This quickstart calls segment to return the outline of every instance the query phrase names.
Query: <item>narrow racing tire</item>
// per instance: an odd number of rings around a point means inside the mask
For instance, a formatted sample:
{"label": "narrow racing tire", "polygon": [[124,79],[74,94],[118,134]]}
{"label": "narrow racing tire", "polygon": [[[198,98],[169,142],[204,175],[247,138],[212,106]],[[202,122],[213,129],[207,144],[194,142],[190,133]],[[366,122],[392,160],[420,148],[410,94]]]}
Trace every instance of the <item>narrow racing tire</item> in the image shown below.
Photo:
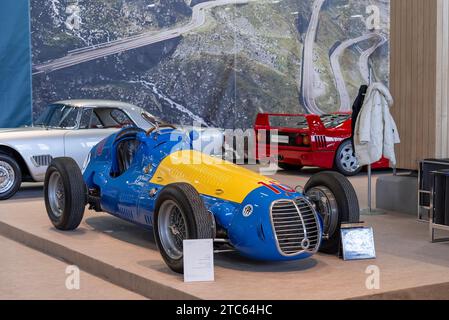
{"label": "narrow racing tire", "polygon": [[75,161],[71,158],[54,158],[47,170],[45,178],[44,189],[45,203],[48,216],[53,224],[57,229],[65,231],[74,230],[78,227],[82,220],[87,200],[87,195],[85,183],[80,169]]}
{"label": "narrow racing tire", "polygon": [[214,219],[211,213],[208,212],[200,196],[193,186],[185,183],[176,183],[167,186],[162,190],[156,202],[154,217],[154,234],[157,245],[164,260],[170,269],[178,273],[183,273],[183,240],[192,239],[213,239],[215,226]]}
{"label": "narrow racing tire", "polygon": [[341,241],[341,223],[356,223],[360,222],[360,211],[358,199],[355,191],[352,185],[346,177],[336,172],[322,172],[313,176],[307,183],[303,191],[315,205],[318,212],[321,216],[323,221],[323,239],[320,251],[324,253],[333,254],[338,253]]}
{"label": "narrow racing tire", "polygon": [[303,167],[304,166],[298,165],[296,165],[284,163],[278,163],[278,167],[286,171],[298,171],[302,169]]}
{"label": "narrow racing tire", "polygon": [[339,147],[336,153],[335,160],[335,167],[337,171],[346,176],[355,176],[361,172],[362,168],[358,163],[353,146],[352,141],[350,140],[345,140]]}
{"label": "narrow racing tire", "polygon": [[20,167],[17,162],[14,158],[6,154],[0,153],[0,200],[6,200],[10,198],[16,194],[20,187],[22,180],[22,173]]}

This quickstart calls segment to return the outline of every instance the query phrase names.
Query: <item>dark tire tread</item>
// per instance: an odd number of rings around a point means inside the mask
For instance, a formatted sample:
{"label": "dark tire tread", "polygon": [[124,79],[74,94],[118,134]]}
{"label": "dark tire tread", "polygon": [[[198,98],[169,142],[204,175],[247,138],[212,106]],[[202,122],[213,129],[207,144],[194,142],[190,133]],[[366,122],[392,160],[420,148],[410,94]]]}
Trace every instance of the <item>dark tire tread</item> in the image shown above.
{"label": "dark tire tread", "polygon": [[322,242],[320,251],[326,253],[333,254],[337,253],[340,247],[341,237],[340,232],[342,223],[356,223],[360,222],[360,211],[358,198],[353,186],[348,179],[341,174],[336,172],[322,172],[313,176],[307,183],[305,187],[305,193],[313,187],[324,186],[331,190],[336,198],[339,209],[338,226],[333,235],[330,235],[330,239]]}
{"label": "dark tire tread", "polygon": [[189,184],[185,183],[179,183],[173,186],[178,188],[191,200],[192,210],[195,216],[196,223],[198,228],[197,233],[196,239],[212,239],[214,235],[213,234],[213,230],[211,224],[211,215],[206,208],[203,201],[198,193],[194,187]]}
{"label": "dark tire tread", "polygon": [[[57,229],[65,231],[74,230],[79,226],[83,218],[87,199],[86,188],[82,174],[80,169],[76,162],[71,158],[62,157],[54,159],[47,170],[44,187],[45,202],[48,215],[53,224]],[[51,174],[57,170],[61,176],[63,182],[65,194],[65,206],[61,217],[57,217],[53,214],[49,203],[48,194],[48,184]]]}
{"label": "dark tire tread", "polygon": [[159,236],[158,225],[158,220],[157,222],[160,207],[165,200],[172,200],[176,202],[181,209],[185,210],[184,213],[186,217],[189,237],[191,239],[214,239],[213,217],[206,208],[199,194],[194,187],[186,183],[174,183],[176,184],[167,185],[161,192],[156,203],[153,226],[154,234],[157,245],[164,260],[169,267],[174,271],[178,273],[183,273],[183,258],[176,260],[174,260],[165,253]]}

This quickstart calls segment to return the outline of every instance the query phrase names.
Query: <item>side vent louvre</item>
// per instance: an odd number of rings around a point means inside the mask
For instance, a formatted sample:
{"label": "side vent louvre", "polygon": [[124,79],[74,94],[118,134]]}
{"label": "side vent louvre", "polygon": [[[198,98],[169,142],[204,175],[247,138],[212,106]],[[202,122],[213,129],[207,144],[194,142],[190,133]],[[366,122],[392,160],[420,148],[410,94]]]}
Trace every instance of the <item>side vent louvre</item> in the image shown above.
{"label": "side vent louvre", "polygon": [[146,224],[148,225],[152,225],[152,223],[151,218],[147,215],[144,216]]}
{"label": "side vent louvre", "polygon": [[132,220],[133,220],[133,213],[132,209],[130,209],[124,206],[119,206],[119,211],[122,217]]}
{"label": "side vent louvre", "polygon": [[327,148],[327,145],[326,136],[316,136],[316,143],[319,149],[320,148]]}
{"label": "side vent louvre", "polygon": [[38,155],[32,157],[32,161],[35,167],[44,167],[49,166],[53,158],[51,155]]}

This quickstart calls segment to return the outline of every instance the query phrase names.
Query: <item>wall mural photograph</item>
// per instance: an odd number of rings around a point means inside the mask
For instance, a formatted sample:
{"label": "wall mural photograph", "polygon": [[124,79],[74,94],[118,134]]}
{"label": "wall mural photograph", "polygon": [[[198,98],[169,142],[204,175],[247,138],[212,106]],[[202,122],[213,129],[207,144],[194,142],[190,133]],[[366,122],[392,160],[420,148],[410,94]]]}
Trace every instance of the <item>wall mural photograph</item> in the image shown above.
{"label": "wall mural photograph", "polygon": [[[0,299],[85,300],[171,300],[160,312],[209,318],[216,315],[270,316],[289,311],[275,301],[332,301],[449,300],[449,0],[3,0],[0,15],[0,177],[0,291]],[[207,303],[189,305],[189,300],[201,300]],[[225,301],[248,301],[229,305]]]}
{"label": "wall mural photograph", "polygon": [[258,112],[320,114],[339,111],[350,111],[360,85],[373,81],[389,83],[389,0],[143,0],[31,0],[34,118],[40,113],[45,105],[56,100],[86,98],[114,99],[133,103],[171,123],[184,124],[200,123],[205,126],[224,128],[251,128]]}

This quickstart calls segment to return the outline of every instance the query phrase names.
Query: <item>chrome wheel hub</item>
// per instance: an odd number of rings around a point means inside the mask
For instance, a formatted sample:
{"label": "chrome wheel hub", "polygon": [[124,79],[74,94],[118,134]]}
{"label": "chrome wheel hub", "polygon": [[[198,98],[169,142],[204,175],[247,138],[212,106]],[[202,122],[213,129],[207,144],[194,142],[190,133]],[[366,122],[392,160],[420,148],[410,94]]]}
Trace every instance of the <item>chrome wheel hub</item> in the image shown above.
{"label": "chrome wheel hub", "polygon": [[344,148],[341,152],[339,156],[341,165],[347,172],[351,172],[352,173],[357,171],[360,167],[360,166],[354,152],[353,148],[351,144],[350,144]]}
{"label": "chrome wheel hub", "polygon": [[15,173],[13,167],[8,163],[4,161],[0,161],[0,193],[5,193],[9,191],[14,185],[15,177]]}
{"label": "chrome wheel hub", "polygon": [[187,238],[187,226],[185,217],[181,210],[175,202],[171,200],[166,200],[161,206],[159,210],[158,225],[158,230],[160,239],[165,252],[167,253],[169,257],[176,260],[182,258],[183,252],[183,240]]}
{"label": "chrome wheel hub", "polygon": [[59,172],[53,172],[50,177],[48,185],[48,198],[49,202],[52,212],[56,217],[60,217],[63,212],[65,204],[65,193],[63,184],[62,179]]}
{"label": "chrome wheel hub", "polygon": [[321,216],[323,220],[323,238],[328,239],[336,231],[338,224],[338,220],[339,214],[338,205],[335,197],[331,190],[323,186],[319,186],[308,190],[307,195],[310,199],[316,206],[316,210]]}

